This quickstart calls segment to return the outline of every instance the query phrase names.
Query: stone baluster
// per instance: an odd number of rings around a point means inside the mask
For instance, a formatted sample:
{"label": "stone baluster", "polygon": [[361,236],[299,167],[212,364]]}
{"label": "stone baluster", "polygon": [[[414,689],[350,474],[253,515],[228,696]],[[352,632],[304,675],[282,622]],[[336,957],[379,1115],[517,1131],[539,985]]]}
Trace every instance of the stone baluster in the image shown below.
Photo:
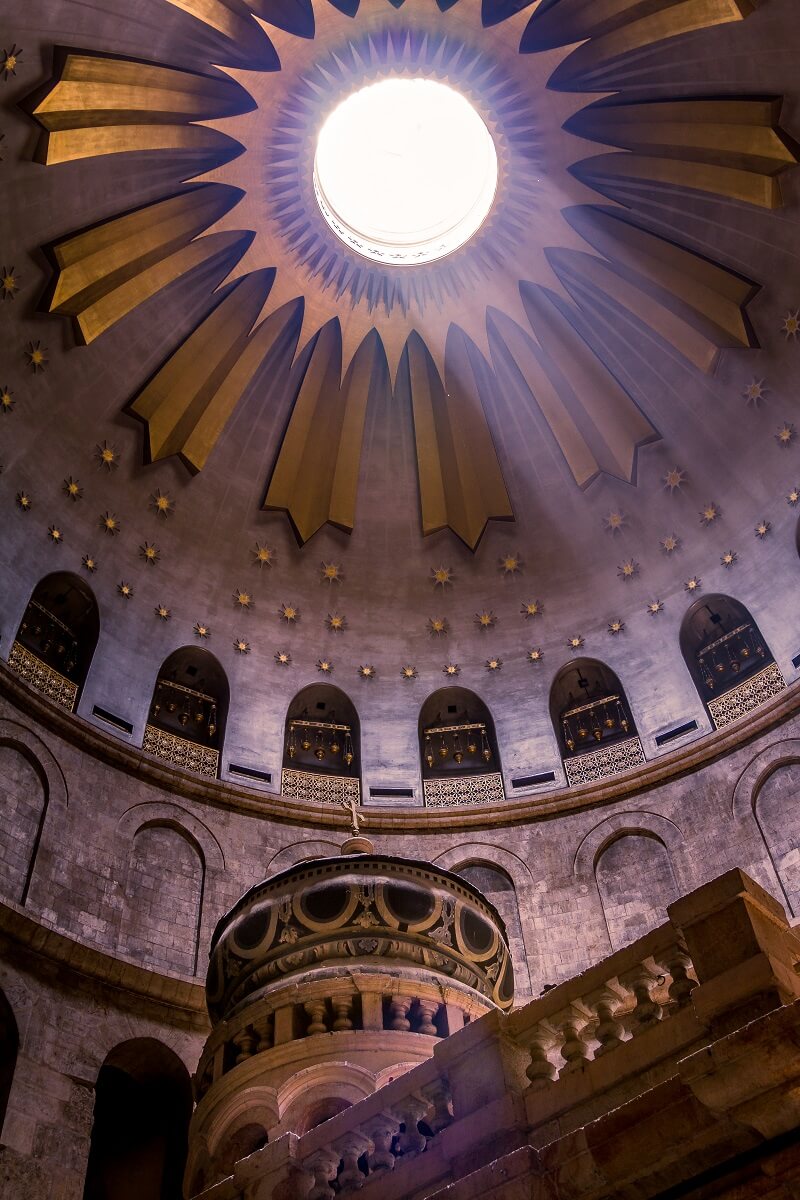
{"label": "stone baluster", "polygon": [[403,996],[395,996],[391,998],[389,1017],[389,1028],[396,1031],[410,1031],[411,1027],[408,1017],[408,1013],[412,1002],[411,998]]}
{"label": "stone baluster", "polygon": [[440,1006],[439,1002],[435,1000],[424,1000],[422,999],[417,1001],[417,1013],[419,1020],[416,1032],[432,1036],[437,1036],[437,1030],[433,1020]]}
{"label": "stone baluster", "polygon": [[527,1036],[527,1044],[532,1059],[526,1070],[526,1074],[533,1088],[539,1089],[545,1086],[557,1077],[557,1071],[549,1057],[549,1053],[561,1040],[554,1029],[547,1022],[539,1022]]}
{"label": "stone baluster", "polygon": [[252,1057],[255,1052],[258,1039],[256,1034],[251,1026],[247,1026],[234,1034],[231,1040],[237,1052],[235,1059],[235,1064],[238,1065]]}
{"label": "stone baluster", "polygon": [[340,1192],[346,1194],[360,1189],[364,1184],[366,1177],[359,1165],[359,1158],[370,1150],[370,1141],[356,1130],[352,1130],[333,1143],[334,1152],[339,1154],[343,1165],[338,1177]]}
{"label": "stone baluster", "polygon": [[624,1041],[624,1027],[616,1018],[616,1013],[626,996],[626,991],[612,980],[585,997],[585,1002],[595,1013],[597,1020],[594,1036],[600,1044],[593,1057],[600,1057],[619,1047]]}
{"label": "stone baluster", "polygon": [[401,1122],[404,1128],[399,1137],[398,1148],[404,1158],[414,1158],[426,1148],[427,1138],[418,1130],[418,1124],[428,1111],[429,1103],[415,1096],[405,1098],[395,1106],[394,1112]]}
{"label": "stone baluster", "polygon": [[561,1055],[566,1064],[559,1070],[559,1077],[581,1069],[590,1058],[589,1049],[583,1034],[592,1017],[591,1011],[580,1001],[576,999],[552,1019],[552,1023],[559,1029],[563,1038],[561,1049]]}
{"label": "stone baluster", "polygon": [[435,1081],[421,1089],[423,1095],[433,1108],[433,1113],[427,1122],[434,1136],[453,1122],[452,1096],[449,1085],[445,1078],[439,1077]]}
{"label": "stone baluster", "polygon": [[311,1188],[307,1195],[306,1200],[333,1200],[336,1194],[330,1184],[336,1177],[340,1165],[341,1157],[338,1152],[329,1147],[319,1150],[303,1163],[303,1170],[311,1175],[313,1180]]}
{"label": "stone baluster", "polygon": [[368,1164],[371,1172],[380,1172],[394,1169],[395,1163],[395,1156],[392,1150],[392,1140],[399,1130],[400,1122],[392,1113],[382,1113],[367,1124],[363,1131],[369,1139],[373,1147],[372,1151],[368,1156]]}
{"label": "stone baluster", "polygon": [[341,997],[334,997],[332,1002],[334,1012],[333,1031],[341,1031],[352,1030],[354,1027],[352,1018],[353,996],[343,996]]}
{"label": "stone baluster", "polygon": [[305,1002],[304,1007],[311,1020],[307,1030],[307,1035],[311,1035],[320,1034],[328,1032],[326,1020],[327,1015],[325,999]]}
{"label": "stone baluster", "polygon": [[660,954],[656,960],[657,965],[665,970],[671,978],[668,994],[679,1009],[688,1002],[691,993],[698,984],[694,974],[692,961],[685,947],[677,941]]}
{"label": "stone baluster", "polygon": [[644,962],[628,971],[619,974],[618,981],[623,987],[633,992],[636,1002],[632,1015],[632,1033],[634,1037],[658,1023],[662,1017],[662,1007],[653,999],[652,994],[657,982],[661,977],[657,970],[653,970]]}

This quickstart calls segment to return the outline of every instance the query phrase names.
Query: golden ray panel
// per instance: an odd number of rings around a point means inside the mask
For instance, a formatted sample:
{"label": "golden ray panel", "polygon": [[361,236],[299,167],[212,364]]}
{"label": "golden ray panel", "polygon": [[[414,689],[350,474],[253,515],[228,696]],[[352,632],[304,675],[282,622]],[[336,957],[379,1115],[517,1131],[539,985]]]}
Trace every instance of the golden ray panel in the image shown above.
{"label": "golden ray panel", "polygon": [[[633,483],[639,446],[660,436],[655,421],[596,355],[590,334],[599,300],[623,312],[700,371],[712,371],[722,350],[754,345],[745,310],[758,285],[653,232],[636,210],[637,189],[651,186],[713,194],[767,209],[781,205],[781,174],[797,163],[797,149],[781,128],[779,97],[657,98],[625,102],[615,95],[615,73],[630,55],[684,34],[742,20],[753,8],[748,0],[561,0],[518,12],[505,0],[460,0],[445,11],[425,0],[363,0],[346,13],[334,4],[302,0],[278,14],[268,0],[170,0],[226,45],[237,65],[199,72],[60,49],[52,81],[29,105],[43,129],[37,156],[48,165],[123,152],[196,156],[197,170],[180,191],[61,239],[51,249],[55,267],[48,309],[74,319],[85,342],[95,339],[168,284],[213,261],[228,273],[210,312],[134,399],[131,410],[146,423],[149,459],[178,454],[192,471],[202,470],[236,407],[276,350],[304,349],[302,376],[287,397],[283,435],[266,488],[264,508],[285,511],[301,545],[326,523],[353,531],[367,405],[390,387],[413,414],[422,535],[448,528],[474,551],[489,521],[514,518],[491,425],[493,392],[500,363],[517,371],[533,397],[573,479],[582,488],[602,472]],[[391,73],[418,74],[451,83],[469,98],[490,128],[501,164],[497,200],[487,223],[462,250],[423,267],[400,267],[358,253],[333,237],[316,203],[312,182],[314,131],[337,101],[362,83]],[[628,207],[599,202],[625,183]]]}

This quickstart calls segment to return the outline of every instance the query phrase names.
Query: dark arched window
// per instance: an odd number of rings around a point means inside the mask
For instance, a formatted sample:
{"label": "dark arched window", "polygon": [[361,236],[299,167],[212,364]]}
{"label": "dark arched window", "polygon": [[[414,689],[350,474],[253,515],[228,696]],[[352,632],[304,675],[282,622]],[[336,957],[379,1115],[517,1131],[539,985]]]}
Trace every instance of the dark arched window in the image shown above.
{"label": "dark arched window", "polygon": [[289,796],[317,800],[360,801],[360,729],[358,715],[352,702],[345,693],[333,685],[320,683],[303,688],[294,698],[287,711],[284,735],[282,793]]}
{"label": "dark arched window", "polygon": [[95,1090],[94,1117],[83,1200],[168,1200],[182,1195],[182,1179],[186,1163],[188,1126],[192,1104],[190,1077],[186,1067],[172,1051],[155,1039],[132,1039],[119,1045],[107,1057],[98,1075]]}
{"label": "dark arched window", "polygon": [[174,651],[164,662],[158,674],[148,718],[143,748],[165,760],[206,775],[217,776],[229,703],[229,686],[224,670],[212,654],[201,648],[189,646]]}
{"label": "dark arched window", "polygon": [[[713,593],[696,601],[683,617],[680,633],[680,648],[698,692],[718,728],[743,712],[749,710],[785,686],[772,654],[756,623],[745,606],[731,597]],[[760,685],[744,690],[741,685],[757,676]],[[739,697],[735,706],[725,700],[735,689]],[[774,675],[774,679],[767,679],[761,672]],[[746,691],[752,691],[749,701]]]}
{"label": "dark arched window", "polygon": [[644,761],[643,755],[631,709],[619,679],[611,669],[598,660],[583,658],[567,663],[555,676],[550,695],[550,712],[570,785],[587,782],[625,770]]}
{"label": "dark arched window", "polygon": [[9,1102],[19,1047],[18,1027],[11,1007],[2,991],[0,989],[0,1138],[2,1133]]}
{"label": "dark arched window", "polygon": [[434,692],[423,704],[419,720],[419,744],[425,801],[428,806],[476,802],[503,799],[502,776],[493,720],[489,709],[475,693],[460,687],[447,687]]}
{"label": "dark arched window", "polygon": [[79,692],[86,679],[99,635],[99,617],[97,603],[91,590],[83,580],[71,573],[61,572],[46,576],[36,586],[23,616],[9,658],[9,666],[30,684],[70,711],[74,709]]}

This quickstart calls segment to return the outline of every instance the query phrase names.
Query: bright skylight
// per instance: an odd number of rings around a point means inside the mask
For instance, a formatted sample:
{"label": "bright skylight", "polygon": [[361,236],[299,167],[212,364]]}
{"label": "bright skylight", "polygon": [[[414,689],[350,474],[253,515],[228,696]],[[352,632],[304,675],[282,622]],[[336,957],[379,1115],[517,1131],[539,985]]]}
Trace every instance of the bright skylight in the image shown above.
{"label": "bright skylight", "polygon": [[465,243],[479,228],[491,209],[497,187],[498,169],[496,149],[486,124],[465,97],[444,84],[425,78],[387,78],[353,93],[329,115],[319,135],[313,176],[317,198],[328,224],[344,243],[371,260],[396,265],[421,264],[444,257]]}

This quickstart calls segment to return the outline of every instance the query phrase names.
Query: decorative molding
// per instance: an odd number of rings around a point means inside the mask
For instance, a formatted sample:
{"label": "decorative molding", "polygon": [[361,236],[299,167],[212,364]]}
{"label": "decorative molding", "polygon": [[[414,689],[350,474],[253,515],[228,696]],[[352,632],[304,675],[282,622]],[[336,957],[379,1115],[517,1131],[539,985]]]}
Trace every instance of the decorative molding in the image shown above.
{"label": "decorative molding", "polygon": [[723,694],[707,702],[708,709],[716,729],[720,729],[750,712],[786,689],[787,684],[777,664],[773,662],[757,673]]}
{"label": "decorative molding", "polygon": [[360,804],[360,781],[357,777],[327,775],[304,771],[299,771],[283,768],[281,775],[281,794],[294,799],[349,807],[351,803]]}
{"label": "decorative molding", "polygon": [[49,666],[15,640],[12,645],[8,660],[8,667],[33,688],[69,712],[73,711],[78,691],[78,685],[69,680],[53,668]]}
{"label": "decorative molding", "polygon": [[424,802],[426,808],[441,808],[464,805],[495,803],[505,801],[502,776],[499,772],[485,775],[464,776],[447,779],[435,779],[423,780]]}
{"label": "decorative molding", "polygon": [[165,761],[202,775],[216,778],[218,772],[219,752],[212,748],[203,746],[151,725],[146,724],[142,750]]}
{"label": "decorative molding", "polygon": [[601,747],[595,750],[563,760],[568,783],[570,787],[602,780],[614,775],[630,770],[646,762],[640,739],[636,736],[606,747]]}

